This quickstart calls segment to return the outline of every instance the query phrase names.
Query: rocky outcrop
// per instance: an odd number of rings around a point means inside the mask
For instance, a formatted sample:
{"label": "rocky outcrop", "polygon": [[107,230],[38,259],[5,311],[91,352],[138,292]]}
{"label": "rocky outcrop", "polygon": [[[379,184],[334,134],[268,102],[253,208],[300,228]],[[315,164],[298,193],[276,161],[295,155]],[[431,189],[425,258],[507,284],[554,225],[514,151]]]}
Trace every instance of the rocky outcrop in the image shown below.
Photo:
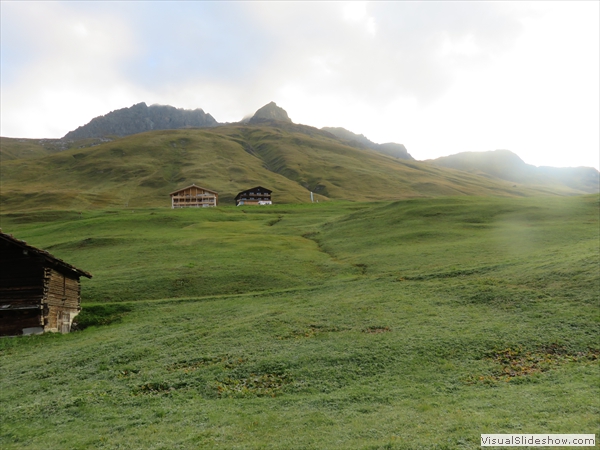
{"label": "rocky outcrop", "polygon": [[347,144],[357,147],[370,149],[396,158],[410,160],[414,160],[403,144],[391,143],[378,144],[371,141],[363,135],[354,133],[341,127],[324,127],[320,129],[329,132]]}
{"label": "rocky outcrop", "polygon": [[377,146],[374,150],[400,159],[415,160],[408,152],[406,148],[403,144],[393,143],[385,143],[383,144],[377,144]]}
{"label": "rocky outcrop", "polygon": [[202,109],[186,110],[164,105],[153,105],[149,107],[143,102],[130,107],[113,111],[105,115],[94,118],[88,123],[66,134],[63,139],[71,140],[102,137],[107,136],[125,136],[153,130],[187,128],[211,127],[219,124],[210,114],[205,113]]}
{"label": "rocky outcrop", "polygon": [[257,110],[255,114],[249,119],[248,123],[253,124],[259,123],[267,121],[279,121],[283,122],[292,123],[292,120],[288,116],[287,112],[283,109],[277,106],[274,102],[271,102]]}

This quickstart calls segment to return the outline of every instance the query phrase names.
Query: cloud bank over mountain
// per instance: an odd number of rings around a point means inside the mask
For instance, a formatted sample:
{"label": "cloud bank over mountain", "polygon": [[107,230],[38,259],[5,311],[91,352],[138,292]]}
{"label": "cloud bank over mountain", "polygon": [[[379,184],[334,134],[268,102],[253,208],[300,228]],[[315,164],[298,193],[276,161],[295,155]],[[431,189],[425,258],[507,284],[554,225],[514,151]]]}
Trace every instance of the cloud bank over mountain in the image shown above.
{"label": "cloud bank over mountain", "polygon": [[[318,2],[180,2],[173,4],[158,2],[71,2],[33,3],[3,2],[1,15],[2,135],[29,137],[58,137],[101,114],[143,101],[211,112],[218,122],[234,122],[253,112],[269,98],[284,106],[296,122],[317,126],[338,126],[362,133],[375,142],[403,142],[419,160],[457,152],[510,148],[534,165],[598,165],[598,6],[596,2],[544,3],[450,2]],[[572,148],[567,158],[562,149]]]}

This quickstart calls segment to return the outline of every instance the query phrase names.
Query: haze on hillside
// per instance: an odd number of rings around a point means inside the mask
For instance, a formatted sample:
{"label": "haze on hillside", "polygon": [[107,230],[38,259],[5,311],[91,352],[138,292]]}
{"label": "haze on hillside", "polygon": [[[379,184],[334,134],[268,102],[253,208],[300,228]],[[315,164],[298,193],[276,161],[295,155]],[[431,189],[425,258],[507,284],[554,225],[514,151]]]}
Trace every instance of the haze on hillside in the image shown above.
{"label": "haze on hillside", "polygon": [[561,2],[176,2],[3,2],[1,16],[1,135],[6,137],[57,138],[107,112],[143,102],[193,110],[200,108],[220,122],[237,122],[271,100],[285,107],[295,122],[317,127],[341,127],[379,143],[402,142],[419,161],[466,151],[512,150],[528,164],[550,166],[599,166],[598,152],[600,145],[599,2]]}

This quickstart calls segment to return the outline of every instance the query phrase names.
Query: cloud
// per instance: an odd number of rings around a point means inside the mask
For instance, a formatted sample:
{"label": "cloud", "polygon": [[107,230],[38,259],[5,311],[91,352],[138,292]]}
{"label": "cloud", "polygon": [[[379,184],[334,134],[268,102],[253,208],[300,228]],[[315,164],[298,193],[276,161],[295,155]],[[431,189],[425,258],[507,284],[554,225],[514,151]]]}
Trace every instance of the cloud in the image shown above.
{"label": "cloud", "polygon": [[[81,123],[82,112],[93,109],[93,105],[104,105],[112,100],[119,103],[131,96],[127,80],[122,77],[120,68],[134,50],[129,29],[115,17],[110,16],[81,14],[65,5],[39,2],[21,3],[3,3],[2,10],[2,134],[30,135],[29,127],[35,122],[40,137],[55,136],[69,126]],[[5,134],[5,128],[10,131]]]}
{"label": "cloud", "polygon": [[[365,103],[385,103],[400,95],[411,96],[422,102],[433,101],[445,92],[452,83],[456,67],[467,61],[484,60],[487,54],[499,51],[512,41],[518,29],[518,21],[512,16],[499,14],[494,4],[377,3],[357,2],[335,3],[253,3],[201,2],[153,3],[76,2],[72,3],[16,3],[4,5],[2,53],[4,108],[11,110],[18,100],[49,105],[62,99],[81,115],[93,110],[101,113],[100,106],[122,107],[136,101],[160,102],[175,99],[183,102],[176,106],[222,109],[212,93],[217,92],[234,100],[219,99],[233,106],[236,112],[256,108],[283,93],[302,88],[306,97],[349,96]],[[24,118],[13,114],[13,127]],[[178,92],[191,92],[184,100]],[[59,127],[49,124],[48,131]],[[118,105],[110,99],[122,99]]]}
{"label": "cloud", "polygon": [[315,126],[343,126],[377,141],[402,141],[418,159],[465,150],[489,150],[502,147],[517,150],[517,141],[535,147],[538,155],[560,152],[545,135],[555,134],[554,141],[567,146],[570,138],[597,161],[598,107],[598,2],[127,2],[1,2],[1,135],[28,137],[58,137],[101,114],[142,101],[188,108],[202,108],[220,121],[236,121],[272,100],[285,108],[294,121]]}
{"label": "cloud", "polygon": [[[195,74],[195,78],[179,79],[177,86],[186,85],[186,92],[195,92],[194,100],[206,99],[201,105],[215,114],[219,120],[239,120],[221,112],[219,102],[211,101],[214,92],[221,92],[231,100],[220,99],[229,104],[228,110],[250,112],[268,101],[298,100],[301,96],[305,103],[326,102],[319,108],[336,110],[341,99],[350,99],[357,104],[371,104],[383,108],[399,97],[412,98],[424,104],[436,101],[450,88],[461,68],[476,65],[485,65],[490,58],[511,48],[520,31],[519,16],[498,10],[495,4],[458,4],[446,5],[410,2],[373,4],[364,2],[332,3],[248,3],[236,4],[236,14],[227,17],[226,28],[211,34],[211,47],[227,58],[227,65],[204,47],[194,47],[193,42],[204,42],[205,37],[187,38],[186,43],[170,49],[175,59],[192,60],[213,68],[186,71]],[[222,18],[226,12],[212,9],[210,13]],[[188,16],[203,15],[201,10],[190,11]],[[221,8],[231,10],[232,5],[225,3]]]}
{"label": "cloud", "polygon": [[[452,83],[457,69],[466,64],[485,63],[486,59],[509,48],[518,36],[520,29],[518,17],[499,10],[494,3],[452,3],[406,2],[390,3],[371,3],[296,4],[291,8],[285,4],[269,7],[259,4],[255,13],[265,28],[273,35],[279,36],[279,44],[270,62],[268,73],[271,81],[280,84],[304,84],[312,92],[322,93],[335,91],[345,95],[360,96],[367,101],[382,102],[400,95],[411,96],[422,102],[433,101],[444,93]],[[477,51],[464,52],[465,43]]]}

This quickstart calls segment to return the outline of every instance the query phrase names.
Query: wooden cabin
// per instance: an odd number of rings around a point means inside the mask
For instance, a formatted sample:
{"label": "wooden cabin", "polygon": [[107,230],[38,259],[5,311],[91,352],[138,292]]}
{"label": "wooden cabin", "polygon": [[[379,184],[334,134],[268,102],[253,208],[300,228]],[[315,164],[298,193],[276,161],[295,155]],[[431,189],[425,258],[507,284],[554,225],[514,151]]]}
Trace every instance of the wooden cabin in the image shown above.
{"label": "wooden cabin", "polygon": [[260,186],[255,187],[239,193],[235,198],[236,206],[247,205],[271,205],[272,201],[271,197],[272,191]]}
{"label": "wooden cabin", "polygon": [[80,277],[92,278],[92,275],[57,258],[45,251],[31,246],[26,243],[0,231],[0,336],[7,336],[37,334],[48,331],[69,333],[74,317],[81,311]]}
{"label": "wooden cabin", "polygon": [[218,204],[218,193],[214,191],[204,188],[192,184],[192,185],[170,193],[172,205],[172,209],[178,208],[197,207],[216,207]]}

